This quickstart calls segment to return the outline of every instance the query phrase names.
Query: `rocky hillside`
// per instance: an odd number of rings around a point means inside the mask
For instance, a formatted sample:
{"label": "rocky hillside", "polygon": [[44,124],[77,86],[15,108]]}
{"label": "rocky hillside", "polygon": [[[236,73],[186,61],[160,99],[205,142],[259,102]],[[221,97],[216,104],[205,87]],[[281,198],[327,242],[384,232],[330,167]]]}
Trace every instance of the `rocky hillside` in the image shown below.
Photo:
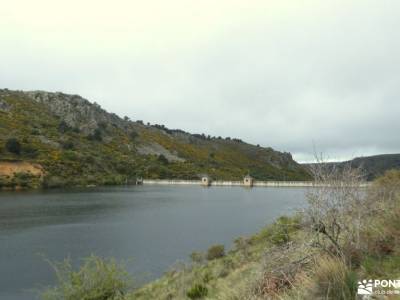
{"label": "rocky hillside", "polygon": [[[216,179],[227,180],[238,180],[248,173],[260,180],[309,180],[309,175],[305,169],[294,161],[289,153],[282,153],[269,148],[265,148],[248,144],[238,139],[213,137],[202,134],[190,134],[181,130],[171,130],[162,125],[152,124],[145,124],[141,121],[133,121],[105,111],[98,104],[90,102],[77,95],[71,95],[38,91],[26,92],[5,90],[0,90],[0,186],[43,186],[47,187],[107,184],[118,184],[134,182],[137,177],[152,178],[169,178],[196,179],[202,174],[207,174]],[[31,168],[41,169],[40,176],[29,171]],[[1,164],[7,164],[8,173],[2,171]],[[27,167],[25,172],[21,167],[21,162]],[[14,163],[16,172],[10,175]]]}

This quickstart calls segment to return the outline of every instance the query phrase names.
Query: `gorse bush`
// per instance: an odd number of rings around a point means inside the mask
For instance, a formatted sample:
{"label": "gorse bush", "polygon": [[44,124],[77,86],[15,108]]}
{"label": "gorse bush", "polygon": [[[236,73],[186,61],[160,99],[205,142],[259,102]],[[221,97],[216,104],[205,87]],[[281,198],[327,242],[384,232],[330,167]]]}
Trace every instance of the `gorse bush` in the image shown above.
{"label": "gorse bush", "polygon": [[290,240],[290,234],[297,230],[299,227],[299,219],[297,218],[290,218],[286,216],[283,216],[278,218],[278,219],[271,228],[271,234],[270,238],[272,243],[276,245],[280,245],[288,243]]}
{"label": "gorse bush", "polygon": [[12,184],[13,186],[28,187],[32,184],[34,184],[35,180],[34,181],[35,177],[37,179],[35,176],[29,173],[16,173],[12,179]]}
{"label": "gorse bush", "polygon": [[26,145],[23,149],[23,155],[28,158],[36,158],[38,155],[38,149],[37,149],[32,145]]}
{"label": "gorse bush", "polygon": [[158,159],[159,162],[163,164],[168,164],[169,162],[167,158],[162,154],[160,154],[157,159]]}
{"label": "gorse bush", "polygon": [[[255,239],[264,240],[270,242],[275,245],[283,245],[289,242],[291,238],[291,235],[301,228],[300,223],[301,219],[301,215],[297,215],[293,217],[282,216],[277,219],[274,223],[265,228],[257,235],[252,238]],[[251,242],[255,242],[254,240]]]}
{"label": "gorse bush", "polygon": [[20,142],[15,138],[11,138],[6,141],[5,147],[8,152],[19,155],[21,151],[21,147],[22,149]]}
{"label": "gorse bush", "polygon": [[200,299],[208,295],[208,288],[201,284],[196,284],[187,292],[187,296],[191,299]]}
{"label": "gorse bush", "polygon": [[131,284],[131,280],[128,274],[122,265],[118,263],[113,259],[105,259],[92,255],[86,259],[79,270],[74,271],[70,261],[66,260],[60,263],[52,264],[55,270],[57,278],[57,286],[53,288],[48,289],[42,293],[41,298],[45,300],[116,300],[123,299],[123,296]]}
{"label": "gorse bush", "polygon": [[103,138],[101,129],[100,128],[96,128],[93,132],[93,133],[87,136],[87,139],[93,141],[102,141]]}
{"label": "gorse bush", "polygon": [[36,176],[28,172],[29,173],[21,172],[16,172],[12,177],[8,176],[0,176],[0,187],[7,188],[16,189],[23,188],[21,189],[30,188],[36,188],[40,186],[41,184],[41,178],[40,176]]}
{"label": "gorse bush", "polygon": [[204,260],[204,254],[201,252],[200,252],[195,251],[190,254],[190,258],[193,263],[202,263]]}
{"label": "gorse bush", "polygon": [[68,131],[72,130],[72,129],[65,121],[61,121],[58,126],[57,128],[58,132],[63,133],[67,132]]}
{"label": "gorse bush", "polygon": [[130,139],[133,141],[140,135],[135,131],[131,131],[129,134]]}
{"label": "gorse bush", "polygon": [[223,257],[225,254],[225,249],[224,245],[217,244],[219,245],[214,245],[209,248],[207,252],[207,260],[211,260]]}

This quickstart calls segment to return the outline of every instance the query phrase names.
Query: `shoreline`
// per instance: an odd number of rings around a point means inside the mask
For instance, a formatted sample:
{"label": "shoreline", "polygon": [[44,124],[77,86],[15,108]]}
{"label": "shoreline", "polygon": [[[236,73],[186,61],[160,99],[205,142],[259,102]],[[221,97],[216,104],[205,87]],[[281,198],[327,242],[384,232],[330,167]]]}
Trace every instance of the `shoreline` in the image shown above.
{"label": "shoreline", "polygon": [[[93,184],[87,185],[51,187],[28,187],[18,186],[10,187],[8,186],[0,187],[0,192],[10,192],[33,191],[44,190],[67,189],[82,188],[87,189],[104,186],[111,187],[127,186],[150,185],[173,185],[177,186],[186,185],[194,185],[206,187],[242,187],[246,188],[261,187],[327,187],[327,184],[316,183],[312,181],[254,181],[251,186],[247,185],[242,181],[213,181],[208,185],[204,185],[201,180],[157,179],[143,179],[140,183],[132,184],[99,185]],[[371,182],[367,181],[359,186],[362,188],[370,188]]]}

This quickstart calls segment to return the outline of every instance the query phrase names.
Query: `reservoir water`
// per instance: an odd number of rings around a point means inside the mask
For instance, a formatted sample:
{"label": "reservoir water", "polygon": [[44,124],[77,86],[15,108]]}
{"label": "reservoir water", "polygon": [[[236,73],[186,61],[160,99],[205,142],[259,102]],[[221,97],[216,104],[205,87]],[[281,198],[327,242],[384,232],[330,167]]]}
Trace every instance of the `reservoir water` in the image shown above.
{"label": "reservoir water", "polygon": [[74,264],[78,265],[81,259],[93,253],[101,256],[127,260],[127,269],[139,281],[144,282],[158,277],[175,263],[180,260],[186,261],[192,251],[205,251],[211,244],[224,243],[229,249],[235,237],[253,234],[280,215],[288,214],[305,205],[305,188],[265,188],[219,187],[205,188],[198,186],[155,186],[110,187],[87,189],[36,191],[28,192],[0,192],[0,299],[11,300],[35,299],[35,290],[55,283],[54,272],[46,260],[57,261],[70,257]]}

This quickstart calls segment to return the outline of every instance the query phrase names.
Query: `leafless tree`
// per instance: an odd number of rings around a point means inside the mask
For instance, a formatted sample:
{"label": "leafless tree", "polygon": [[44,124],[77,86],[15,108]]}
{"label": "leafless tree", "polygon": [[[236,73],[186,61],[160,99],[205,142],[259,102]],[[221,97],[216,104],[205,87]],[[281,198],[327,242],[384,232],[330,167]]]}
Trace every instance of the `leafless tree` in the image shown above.
{"label": "leafless tree", "polygon": [[358,250],[360,246],[360,231],[363,225],[364,216],[369,213],[369,206],[364,187],[366,184],[364,180],[365,177],[361,169],[353,167],[350,163],[346,164],[342,164],[328,163],[324,162],[322,155],[315,155],[316,163],[311,165],[310,169],[314,178],[314,187],[309,189],[307,193],[308,207],[306,211],[306,219],[313,233],[315,234],[314,245],[333,255],[340,256],[344,255],[343,248],[343,244],[350,244]]}

